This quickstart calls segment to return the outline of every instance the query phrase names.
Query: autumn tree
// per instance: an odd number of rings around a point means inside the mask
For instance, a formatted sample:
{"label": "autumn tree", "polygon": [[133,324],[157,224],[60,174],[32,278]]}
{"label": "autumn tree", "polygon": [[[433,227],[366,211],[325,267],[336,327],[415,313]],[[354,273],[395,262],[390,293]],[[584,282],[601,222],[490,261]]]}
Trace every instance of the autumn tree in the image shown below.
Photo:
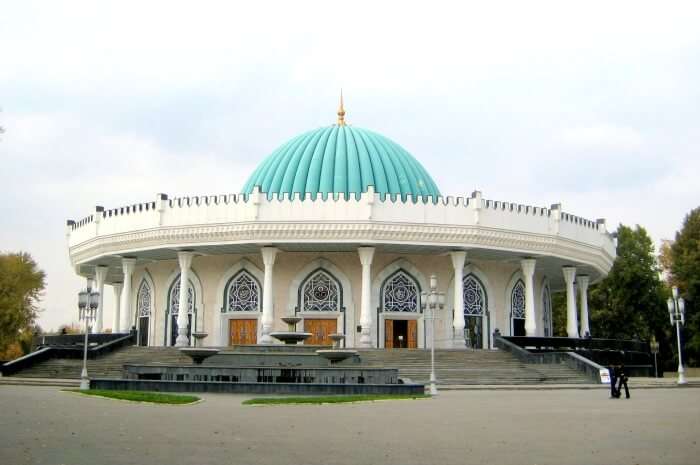
{"label": "autumn tree", "polygon": [[45,273],[39,269],[36,263],[29,254],[20,252],[0,254],[0,352],[4,352],[12,344],[21,344],[33,331],[38,310],[37,304],[45,285]]}

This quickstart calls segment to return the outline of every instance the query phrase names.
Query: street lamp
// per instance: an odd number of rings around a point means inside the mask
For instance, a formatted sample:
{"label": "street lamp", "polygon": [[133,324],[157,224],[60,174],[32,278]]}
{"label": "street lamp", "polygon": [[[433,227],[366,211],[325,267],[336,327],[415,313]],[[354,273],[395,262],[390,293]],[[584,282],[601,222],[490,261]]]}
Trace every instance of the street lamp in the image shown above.
{"label": "street lamp", "polygon": [[437,292],[437,278],[435,275],[431,275],[430,280],[430,292],[421,292],[421,306],[424,312],[428,309],[430,309],[430,317],[424,317],[427,319],[431,320],[431,362],[430,385],[430,392],[431,396],[437,395],[436,378],[435,373],[434,344],[435,313],[436,309],[442,310],[444,308],[445,296],[443,292]]}
{"label": "street lamp", "polygon": [[88,336],[90,328],[90,322],[94,321],[96,317],[96,311],[99,305],[99,292],[93,292],[89,286],[87,289],[79,292],[78,295],[79,321],[84,321],[85,325],[84,353],[80,387],[81,390],[89,390],[89,380],[87,370],[87,362]]}
{"label": "street lamp", "polygon": [[685,323],[684,319],[685,307],[684,299],[678,295],[678,288],[674,285],[672,288],[672,297],[668,298],[667,303],[671,325],[675,323],[677,335],[678,351],[678,384],[685,384],[687,383],[682,362],[681,349],[681,342],[680,325]]}

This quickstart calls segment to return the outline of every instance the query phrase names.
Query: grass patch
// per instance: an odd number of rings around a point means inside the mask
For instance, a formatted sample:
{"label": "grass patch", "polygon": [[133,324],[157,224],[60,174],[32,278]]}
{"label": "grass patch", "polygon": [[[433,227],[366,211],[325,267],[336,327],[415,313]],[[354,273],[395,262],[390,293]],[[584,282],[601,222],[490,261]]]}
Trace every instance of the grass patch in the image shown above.
{"label": "grass patch", "polygon": [[69,389],[65,391],[80,393],[86,395],[104,397],[114,399],[141,402],[146,402],[160,404],[171,404],[180,405],[193,403],[199,401],[199,397],[188,395],[167,394],[155,392],[133,391],[105,390],[89,390]]}
{"label": "grass patch", "polygon": [[388,394],[382,395],[381,394],[375,395],[370,394],[366,395],[348,395],[326,396],[309,396],[287,397],[271,398],[265,397],[249,399],[243,402],[243,405],[268,405],[291,404],[325,404],[346,403],[385,400],[416,399],[421,399],[431,397],[424,394],[402,395],[392,395]]}

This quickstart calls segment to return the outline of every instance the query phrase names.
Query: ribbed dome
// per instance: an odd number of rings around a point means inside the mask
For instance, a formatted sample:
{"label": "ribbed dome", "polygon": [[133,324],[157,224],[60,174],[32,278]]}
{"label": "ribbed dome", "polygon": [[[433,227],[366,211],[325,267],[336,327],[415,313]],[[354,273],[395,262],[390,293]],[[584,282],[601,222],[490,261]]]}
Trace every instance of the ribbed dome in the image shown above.
{"label": "ribbed dome", "polygon": [[415,158],[397,144],[382,135],[360,128],[343,125],[335,125],[306,132],[290,140],[275,151],[260,164],[244,185],[243,193],[251,193],[256,185],[263,193],[279,193],[321,194],[324,199],[329,194],[358,194],[366,191],[371,184],[377,193],[419,196],[440,196],[439,191],[433,180]]}

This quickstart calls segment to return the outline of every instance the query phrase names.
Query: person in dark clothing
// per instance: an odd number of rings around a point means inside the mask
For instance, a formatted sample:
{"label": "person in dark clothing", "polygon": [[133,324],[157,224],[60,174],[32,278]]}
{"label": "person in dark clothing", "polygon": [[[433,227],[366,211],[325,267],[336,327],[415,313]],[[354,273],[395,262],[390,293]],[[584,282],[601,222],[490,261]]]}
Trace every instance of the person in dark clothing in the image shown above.
{"label": "person in dark clothing", "polygon": [[608,369],[610,377],[610,390],[611,388],[610,398],[619,398],[619,393],[616,388],[617,380],[617,366],[611,364]]}
{"label": "person in dark clothing", "polygon": [[627,399],[629,399],[630,395],[627,382],[628,378],[625,371],[624,363],[618,367],[618,385],[616,389],[616,397],[620,399],[622,386],[624,385],[625,393]]}

